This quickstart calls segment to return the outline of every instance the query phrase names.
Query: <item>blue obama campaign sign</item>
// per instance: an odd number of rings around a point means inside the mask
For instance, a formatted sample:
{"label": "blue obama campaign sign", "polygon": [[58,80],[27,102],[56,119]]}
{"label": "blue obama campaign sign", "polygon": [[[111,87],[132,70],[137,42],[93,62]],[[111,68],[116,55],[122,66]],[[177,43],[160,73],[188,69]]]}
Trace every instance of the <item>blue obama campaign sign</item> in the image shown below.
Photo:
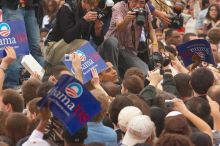
{"label": "blue obama campaign sign", "polygon": [[74,134],[75,132],[86,124],[86,122],[90,120],[97,114],[101,111],[101,105],[96,99],[79,81],[72,76],[68,75],[62,75],[55,86],[48,92],[47,96],[42,99],[37,105],[41,107],[50,102],[50,108],[55,118],[59,119],[59,120],[69,132],[70,134]]}
{"label": "blue obama campaign sign", "polygon": [[29,50],[28,41],[26,33],[26,29],[25,26],[24,21],[20,20],[12,20],[14,21],[7,20],[9,21],[1,22],[0,23],[0,58],[1,58],[7,55],[6,54],[4,50],[6,46],[12,46],[15,50],[17,56],[19,56],[29,54]]}
{"label": "blue obama campaign sign", "polygon": [[[83,84],[84,84],[91,80],[92,78],[91,70],[92,68],[96,68],[98,74],[108,68],[105,62],[101,57],[90,44],[91,43],[87,43],[76,50],[75,53],[79,55],[81,60],[81,64],[83,79]],[[67,67],[69,70],[74,72],[74,69],[72,68],[72,64],[70,55],[68,54],[66,54],[65,58],[64,63]]]}
{"label": "blue obama campaign sign", "polygon": [[198,61],[204,61],[206,62],[214,65],[215,64],[213,56],[211,49],[210,44],[207,40],[199,39],[195,40],[193,40],[177,46],[178,53],[181,57],[185,65],[186,66],[187,66]]}

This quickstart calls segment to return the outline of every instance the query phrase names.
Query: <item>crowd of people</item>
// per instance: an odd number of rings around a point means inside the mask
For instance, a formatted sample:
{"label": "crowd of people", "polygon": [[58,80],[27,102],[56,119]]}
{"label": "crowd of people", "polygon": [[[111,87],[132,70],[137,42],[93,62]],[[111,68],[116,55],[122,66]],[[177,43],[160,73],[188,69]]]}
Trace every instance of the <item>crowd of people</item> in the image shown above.
{"label": "crowd of people", "polygon": [[[5,57],[0,60],[0,146],[220,146],[220,140],[220,49],[220,0],[112,0],[0,0],[4,21],[19,19],[25,22],[30,53],[46,71],[42,81],[37,73],[28,74],[21,64],[22,56],[18,56],[12,46],[5,47]],[[83,83],[81,60],[80,56],[72,52],[88,42],[93,46],[106,63],[107,69],[98,74],[95,68],[91,68],[92,80],[84,85],[101,105],[101,111],[74,134],[70,134],[60,120],[53,116],[49,105],[39,108],[37,104],[59,80],[62,75],[67,74],[74,77]],[[210,64],[201,60],[197,60],[189,66],[185,66],[175,46],[197,39],[206,39],[210,44],[215,64]],[[64,54],[71,54],[72,66],[75,72],[68,70],[63,63]]]}

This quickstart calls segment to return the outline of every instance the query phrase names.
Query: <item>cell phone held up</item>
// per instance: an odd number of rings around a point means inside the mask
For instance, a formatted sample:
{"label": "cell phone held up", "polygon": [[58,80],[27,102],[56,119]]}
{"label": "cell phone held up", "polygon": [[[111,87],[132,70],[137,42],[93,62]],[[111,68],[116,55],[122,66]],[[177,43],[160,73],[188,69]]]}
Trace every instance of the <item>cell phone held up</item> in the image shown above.
{"label": "cell phone held up", "polygon": [[165,100],[165,107],[168,108],[173,108],[174,106],[173,100]]}

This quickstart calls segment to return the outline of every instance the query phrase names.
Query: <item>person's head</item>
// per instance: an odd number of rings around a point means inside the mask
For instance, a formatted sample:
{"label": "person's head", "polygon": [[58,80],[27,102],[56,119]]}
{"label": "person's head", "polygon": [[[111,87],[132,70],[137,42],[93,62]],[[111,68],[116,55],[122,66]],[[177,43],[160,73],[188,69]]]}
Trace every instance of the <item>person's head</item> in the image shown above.
{"label": "person's head", "polygon": [[175,111],[171,111],[173,112],[170,112],[166,115],[164,125],[164,129],[162,135],[164,135],[168,133],[178,134],[185,135],[189,135],[191,134],[191,130],[190,125],[189,125],[187,120],[182,114],[182,113]]}
{"label": "person's head", "polygon": [[136,107],[132,106],[126,106],[128,107],[124,107],[120,112],[118,116],[118,125],[120,129],[124,132],[128,131],[127,130],[127,127],[129,123],[132,119],[133,117],[137,116],[142,115],[142,113],[140,109]]}
{"label": "person's head", "polygon": [[7,136],[12,139],[13,143],[15,144],[19,139],[23,138],[28,135],[29,121],[27,117],[21,113],[19,113],[13,112],[15,113],[10,113],[7,119],[5,124]]}
{"label": "person's head", "polygon": [[39,87],[36,92],[37,92],[37,97],[42,97],[46,96],[48,91],[54,86],[54,84],[48,81],[47,82],[43,82]]}
{"label": "person's head", "polygon": [[180,98],[184,100],[185,98],[192,97],[193,95],[193,90],[189,83],[190,81],[190,75],[184,73],[180,73],[174,76],[174,80],[176,85],[176,87],[180,95]]}
{"label": "person's head", "polygon": [[110,82],[104,82],[101,84],[103,88],[109,96],[116,97],[116,95],[121,94],[121,86],[117,84]]}
{"label": "person's head", "polygon": [[147,103],[141,98],[137,95],[136,94],[128,93],[123,95],[128,97],[127,98],[131,100],[134,104],[134,106],[140,109],[144,115],[149,115],[150,113],[149,107]]}
{"label": "person's head", "polygon": [[208,96],[212,98],[212,100],[216,101],[220,106],[220,95],[219,97],[220,93],[220,85],[214,85],[210,87],[207,93]]}
{"label": "person's head", "polygon": [[185,102],[186,105],[189,110],[196,115],[206,122],[212,129],[213,126],[213,120],[211,116],[210,115],[211,111],[210,106],[207,100],[203,98],[199,97],[194,97],[190,99]]}
{"label": "person's head", "polygon": [[127,146],[132,146],[138,143],[152,142],[153,139],[155,135],[155,126],[153,122],[151,121],[150,117],[149,117],[145,115],[141,115],[137,116],[134,116],[136,117],[132,118],[128,125],[127,130],[124,137],[122,141],[122,144],[129,145]]}
{"label": "person's head", "polygon": [[197,35],[194,33],[185,33],[183,36],[183,43],[185,43],[192,40],[198,39]]}
{"label": "person's head", "polygon": [[132,106],[135,104],[132,101],[125,96],[123,95],[117,95],[115,99],[111,102],[109,109],[109,111],[108,111],[112,122],[116,125],[118,124],[118,115],[121,110],[122,109],[127,106]]}
{"label": "person's head", "polygon": [[161,136],[157,142],[155,146],[194,146],[193,144],[188,137],[183,135],[177,134],[166,134],[162,136]]}
{"label": "person's head", "polygon": [[216,27],[214,28],[212,28],[209,30],[207,36],[208,34],[209,42],[215,44],[216,44],[220,43],[220,34],[219,36],[220,32],[220,28]]}
{"label": "person's head", "polygon": [[[168,95],[166,94],[170,94],[170,93],[163,91],[165,92],[158,92],[158,95],[154,96],[153,94],[152,96],[150,95],[149,94],[147,90],[144,90],[140,92],[139,96],[143,99],[144,99],[145,102],[150,106],[154,106],[163,107],[163,104],[165,99],[163,99],[162,94],[164,93],[167,95],[163,95],[166,96]],[[171,96],[174,97],[174,95]]]}
{"label": "person's head", "polygon": [[36,91],[41,84],[41,81],[37,79],[33,78],[32,78],[28,79],[29,80],[23,82],[22,87],[22,94],[24,99],[25,105],[31,100],[37,97],[36,92]]}
{"label": "person's head", "polygon": [[59,5],[56,1],[57,0],[47,0],[47,14],[51,15],[50,14],[56,13],[57,9],[58,11]]}
{"label": "person's head", "polygon": [[3,90],[2,94],[0,96],[0,109],[1,111],[12,112],[22,112],[24,108],[24,100],[23,98],[19,93],[12,89],[5,89],[7,90]]}
{"label": "person's head", "polygon": [[210,136],[205,133],[201,132],[193,132],[190,136],[190,138],[192,142],[195,146],[212,146],[212,141],[210,137]]}
{"label": "person's head", "polygon": [[100,82],[106,82],[110,81],[111,82],[116,83],[120,80],[119,79],[117,72],[115,68],[111,62],[106,62],[107,67],[108,68],[99,74],[100,80]]}
{"label": "person's head", "polygon": [[166,46],[165,47],[165,52],[169,53],[170,56],[170,54],[175,57],[176,55],[177,57],[177,53],[178,53],[176,49],[172,46],[168,46],[170,45]]}
{"label": "person's head", "polygon": [[169,45],[177,45],[181,44],[182,41],[181,36],[179,32],[173,29],[168,29],[165,33],[165,40],[168,46]]}
{"label": "person's head", "polygon": [[56,79],[56,80],[60,80],[58,79],[64,74],[71,74],[68,70],[64,65],[55,65],[57,66],[53,66],[49,71],[49,75],[53,75]]}
{"label": "person's head", "polygon": [[[214,60],[216,64],[220,63],[220,57],[218,52],[219,48],[219,46],[220,45],[216,44],[210,42],[210,45],[213,56]],[[217,70],[217,72],[218,72],[218,71]]]}
{"label": "person's head", "polygon": [[91,94],[100,102],[102,110],[101,111],[101,112],[96,115],[92,120],[92,122],[101,122],[104,118],[107,113],[109,105],[108,98],[106,95],[99,90],[97,89],[95,89],[91,91]]}
{"label": "person's head", "polygon": [[192,72],[191,76],[190,83],[194,91],[198,94],[206,94],[210,86],[211,87],[214,83],[214,76],[212,72],[208,69],[204,67],[200,67],[202,68],[199,68]]}
{"label": "person's head", "polygon": [[85,139],[86,139],[88,135],[87,133],[88,129],[87,125],[84,126],[76,132],[76,133],[72,135],[66,130],[64,130],[64,145],[66,146],[70,146],[74,144],[83,144]]}
{"label": "person's head", "polygon": [[122,86],[121,93],[123,94],[128,93],[139,94],[140,92],[144,87],[144,81],[139,78],[139,77],[135,75],[130,75],[132,76],[128,76],[124,77],[123,81],[122,82]]}
{"label": "person's head", "polygon": [[[0,111],[0,124],[1,122],[0,127],[0,135],[6,135],[5,123],[7,118],[9,114],[8,112]],[[1,141],[1,140],[0,139],[0,141]]]}
{"label": "person's head", "polygon": [[143,81],[145,80],[144,74],[143,73],[139,68],[135,67],[130,67],[132,68],[127,69],[124,75],[124,78],[128,77],[132,75],[136,75],[137,76]]}
{"label": "person's head", "polygon": [[28,102],[27,105],[27,116],[31,121],[36,119],[39,114],[40,111],[37,105],[37,103],[43,98],[39,97],[37,98],[35,98]]}
{"label": "person's head", "polygon": [[220,9],[218,5],[216,4],[211,4],[208,9],[208,11],[206,17],[206,18],[211,20],[218,21],[220,18]]}
{"label": "person's head", "polygon": [[128,0],[128,5],[130,9],[140,8],[144,8],[145,4],[146,4],[145,0]]}
{"label": "person's head", "polygon": [[162,108],[154,106],[150,108],[150,115],[151,119],[154,123],[156,128],[156,133],[157,137],[159,137],[164,127],[164,121],[166,114],[165,112]]}
{"label": "person's head", "polygon": [[171,100],[176,97],[174,94],[164,91],[159,91],[153,99],[149,101],[146,102],[148,102],[152,105],[160,107],[161,107],[166,113],[173,110],[172,109],[171,107],[166,107],[165,102],[165,100]]}
{"label": "person's head", "polygon": [[156,36],[158,41],[164,40],[164,38],[163,29],[158,28],[156,29],[155,30]]}
{"label": "person's head", "polygon": [[81,0],[81,5],[83,10],[87,12],[93,9],[94,9],[98,6],[99,0]]}

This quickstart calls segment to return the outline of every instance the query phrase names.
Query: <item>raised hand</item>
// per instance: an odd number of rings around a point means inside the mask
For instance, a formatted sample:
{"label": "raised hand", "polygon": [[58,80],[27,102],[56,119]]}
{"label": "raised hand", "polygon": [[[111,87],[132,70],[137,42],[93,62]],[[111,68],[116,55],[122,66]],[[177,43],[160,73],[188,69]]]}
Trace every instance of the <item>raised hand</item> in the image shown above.
{"label": "raised hand", "polygon": [[148,77],[146,79],[150,81],[150,84],[148,84],[156,87],[158,83],[162,80],[163,76],[161,75],[160,74],[160,69],[156,69],[152,71],[149,71],[148,73]]}
{"label": "raised hand", "polygon": [[75,72],[75,78],[79,80],[80,81],[82,82],[80,83],[83,83],[82,72],[81,65],[81,61],[80,56],[75,53],[70,54],[72,55],[72,67],[74,68]]}
{"label": "raised hand", "polygon": [[2,59],[1,66],[2,67],[6,69],[7,69],[10,64],[16,59],[16,54],[14,50],[14,48],[9,46],[10,47],[6,47],[5,52],[6,50],[6,56]]}
{"label": "raised hand", "polygon": [[130,11],[129,11],[125,17],[124,20],[125,21],[129,22],[135,19],[136,17],[135,13],[136,14],[137,13]]}
{"label": "raised hand", "polygon": [[96,68],[92,68],[91,70],[92,76],[92,80],[91,81],[92,85],[96,88],[100,86],[100,82],[98,74]]}
{"label": "raised hand", "polygon": [[87,22],[94,21],[96,20],[98,15],[97,12],[90,11],[88,12],[84,15],[83,19],[87,21]]}

